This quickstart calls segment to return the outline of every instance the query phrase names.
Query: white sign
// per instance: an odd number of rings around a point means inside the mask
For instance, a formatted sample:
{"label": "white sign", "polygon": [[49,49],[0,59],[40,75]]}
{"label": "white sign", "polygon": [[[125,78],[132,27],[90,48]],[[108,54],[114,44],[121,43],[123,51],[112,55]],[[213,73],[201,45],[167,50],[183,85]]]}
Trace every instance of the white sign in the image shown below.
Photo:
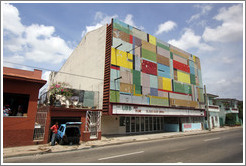
{"label": "white sign", "polygon": [[204,116],[204,111],[202,110],[196,110],[182,109],[164,108],[148,107],[138,106],[120,105],[113,105],[112,115],[113,114],[121,114],[144,115],[177,115],[186,116]]}

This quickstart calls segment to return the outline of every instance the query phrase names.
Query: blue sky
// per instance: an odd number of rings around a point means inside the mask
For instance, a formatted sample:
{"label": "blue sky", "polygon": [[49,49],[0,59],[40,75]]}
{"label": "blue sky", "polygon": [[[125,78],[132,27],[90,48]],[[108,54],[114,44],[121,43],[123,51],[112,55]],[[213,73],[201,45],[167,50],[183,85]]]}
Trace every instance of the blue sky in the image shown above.
{"label": "blue sky", "polygon": [[[59,70],[68,57],[81,40],[86,33],[107,23],[110,23],[111,18],[117,18],[127,23],[157,37],[157,38],[169,43],[199,57],[201,62],[203,82],[207,87],[207,92],[218,95],[221,97],[243,99],[243,35],[244,5],[240,3],[155,3],[51,3],[6,3],[2,2],[1,8],[3,19],[3,65],[6,66],[31,70],[33,68],[4,63],[7,61],[25,65],[54,70]],[[43,72],[43,78],[48,79],[49,70]]]}

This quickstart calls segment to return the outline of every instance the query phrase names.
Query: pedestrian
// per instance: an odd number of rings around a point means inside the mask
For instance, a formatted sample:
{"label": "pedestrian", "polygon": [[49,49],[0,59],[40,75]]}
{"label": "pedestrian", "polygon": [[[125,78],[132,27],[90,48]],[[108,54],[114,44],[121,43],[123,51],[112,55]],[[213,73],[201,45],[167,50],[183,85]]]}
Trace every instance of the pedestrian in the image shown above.
{"label": "pedestrian", "polygon": [[51,146],[54,146],[55,144],[57,134],[58,128],[58,122],[57,122],[50,128],[52,131],[52,137],[51,142]]}

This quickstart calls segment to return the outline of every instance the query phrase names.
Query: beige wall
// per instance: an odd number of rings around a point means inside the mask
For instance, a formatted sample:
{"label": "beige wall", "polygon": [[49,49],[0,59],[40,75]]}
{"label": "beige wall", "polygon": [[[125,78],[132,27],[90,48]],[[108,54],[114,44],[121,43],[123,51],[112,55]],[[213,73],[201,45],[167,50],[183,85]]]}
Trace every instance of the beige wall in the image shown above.
{"label": "beige wall", "polygon": [[[71,85],[72,88],[76,89],[92,91],[98,91],[100,95],[95,97],[98,98],[98,108],[102,110],[103,98],[103,81],[104,77],[105,55],[106,33],[106,25],[93,31],[87,33],[79,44],[74,50],[70,56],[57,74],[51,79],[51,83],[60,82],[65,82]],[[70,73],[75,75],[64,74],[66,73]],[[79,77],[81,76],[85,76],[87,77]],[[91,79],[93,78],[97,78],[99,79]],[[80,76],[75,76],[79,74]],[[92,78],[87,78],[91,76]]]}
{"label": "beige wall", "polygon": [[102,116],[101,122],[102,124],[101,123],[102,129],[101,127],[102,135],[113,134],[125,134],[125,126],[120,127],[119,124],[119,116]]}

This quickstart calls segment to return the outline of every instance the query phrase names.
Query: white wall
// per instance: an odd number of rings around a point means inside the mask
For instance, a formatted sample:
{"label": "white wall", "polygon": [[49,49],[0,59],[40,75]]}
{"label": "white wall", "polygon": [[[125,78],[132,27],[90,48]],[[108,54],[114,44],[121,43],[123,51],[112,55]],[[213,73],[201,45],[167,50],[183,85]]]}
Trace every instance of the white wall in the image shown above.
{"label": "white wall", "polygon": [[120,127],[119,124],[119,116],[102,116],[101,122],[102,124],[101,123],[102,129],[101,127],[102,135],[115,134],[125,134],[125,126]]}
{"label": "white wall", "polygon": [[[60,70],[51,80],[53,82],[65,82],[71,85],[73,89],[87,90],[90,91],[99,91],[98,101],[98,108],[102,110],[103,98],[103,82],[104,76],[105,56],[106,34],[106,25],[102,27],[88,33],[86,35],[72,53]],[[98,79],[87,78],[85,77],[79,77],[81,76],[85,76],[89,77],[98,78]],[[63,72],[67,73],[76,74],[72,75],[61,73]],[[79,74],[80,76],[74,76]]]}

